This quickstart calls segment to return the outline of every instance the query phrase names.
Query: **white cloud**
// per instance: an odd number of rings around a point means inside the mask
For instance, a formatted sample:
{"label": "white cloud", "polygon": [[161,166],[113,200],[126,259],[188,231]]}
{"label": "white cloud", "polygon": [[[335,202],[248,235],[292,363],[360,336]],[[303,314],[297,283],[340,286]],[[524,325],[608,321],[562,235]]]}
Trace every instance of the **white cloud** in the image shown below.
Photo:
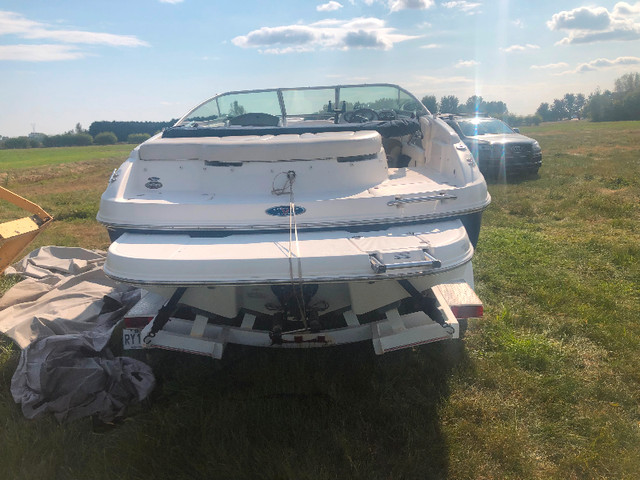
{"label": "white cloud", "polygon": [[137,37],[128,35],[117,35],[105,33],[98,33],[82,31],[63,30],[57,31],[33,31],[23,35],[24,38],[33,39],[47,39],[57,41],[64,43],[79,44],[95,44],[111,46],[123,46],[127,47],[148,46],[146,42],[141,41]]}
{"label": "white cloud", "polygon": [[574,29],[581,30],[601,30],[605,29],[610,25],[612,20],[609,11],[603,7],[581,7],[568,11],[563,11],[553,15],[551,20],[546,23],[550,30]]}
{"label": "white cloud", "polygon": [[473,67],[479,65],[480,63],[474,60],[460,60],[453,66],[456,68],[462,68]]}
{"label": "white cloud", "polygon": [[27,19],[21,15],[13,12],[5,11],[0,11],[0,34],[21,34],[37,28],[40,28],[41,24]]}
{"label": "white cloud", "polygon": [[500,50],[507,53],[522,52],[526,50],[533,50],[541,48],[537,45],[531,44],[526,44],[524,45],[513,45],[509,47],[505,48],[500,48]]}
{"label": "white cloud", "polygon": [[472,2],[463,0],[457,0],[455,1],[451,1],[443,2],[441,5],[446,8],[451,9],[456,9],[466,13],[471,14],[479,13],[479,10],[483,3],[476,2]]}
{"label": "white cloud", "polygon": [[630,65],[640,65],[640,57],[625,56],[623,57],[618,57],[612,60],[610,59],[600,58],[578,65],[575,69],[566,71],[556,74],[557,75],[579,74],[594,71],[598,71],[611,68],[620,67],[624,67]]}
{"label": "white cloud", "polygon": [[412,9],[422,10],[431,8],[435,4],[434,0],[389,0],[388,4],[391,12],[395,12],[403,10]]}
{"label": "white cloud", "polygon": [[[6,11],[0,11],[0,35],[12,35],[31,40],[44,40],[77,45],[100,45],[120,47],[128,47],[149,46],[145,42],[132,35],[118,35],[107,33],[62,29],[27,19],[22,14]],[[20,52],[24,52],[24,61],[72,60],[87,56],[76,49],[76,47],[47,44],[43,45],[6,45],[5,54],[16,55]],[[41,47],[43,52],[40,56],[33,50]],[[20,58],[11,58],[15,61]]]}
{"label": "white cloud", "polygon": [[422,49],[435,49],[440,48],[443,46],[439,44],[426,44],[428,45],[423,45],[419,47]]}
{"label": "white cloud", "polygon": [[640,1],[632,5],[626,2],[620,2],[615,4],[614,9],[614,15],[619,16],[640,17]]}
{"label": "white cloud", "polygon": [[328,19],[306,25],[300,24],[271,27],[263,27],[232,39],[235,45],[244,48],[257,48],[262,53],[279,54],[312,51],[318,49],[338,49],[345,50],[357,48],[370,48],[386,50],[393,48],[393,44],[420,37],[397,34],[394,28],[386,27],[385,20],[369,17],[361,17],[349,20]]}
{"label": "white cloud", "polygon": [[531,69],[536,70],[547,70],[559,68],[565,68],[569,66],[567,63],[563,62],[557,62],[559,63],[554,63],[543,65],[533,65],[529,68]]}
{"label": "white cloud", "polygon": [[67,45],[51,44],[30,45],[28,44],[19,44],[15,45],[0,45],[0,61],[4,60],[36,62],[51,61],[73,60],[82,58],[86,55],[81,52],[77,51],[76,47]]}
{"label": "white cloud", "polygon": [[614,6],[612,13],[605,7],[581,7],[568,11],[562,11],[553,15],[547,23],[548,28],[553,31],[568,30],[568,36],[560,40],[557,44],[564,45],[616,40],[635,40],[640,39],[640,1],[632,5],[622,1]]}
{"label": "white cloud", "polygon": [[626,57],[618,57],[612,60],[601,58],[585,63],[581,64],[576,68],[576,72],[581,73],[589,71],[593,71],[605,69],[614,67],[618,66],[635,65],[640,65],[640,57],[624,56]]}
{"label": "white cloud", "polygon": [[578,44],[587,43],[592,43],[604,41],[620,40],[629,41],[640,39],[640,26],[634,26],[630,28],[626,27],[613,29],[608,31],[587,33],[574,34],[572,33],[558,42],[555,43],[558,45]]}
{"label": "white cloud", "polygon": [[338,9],[343,8],[343,5],[336,1],[332,0],[327,3],[320,5],[316,6],[316,10],[320,12],[326,12],[338,10]]}
{"label": "white cloud", "polygon": [[[391,12],[396,12],[404,10],[425,10],[430,8],[435,5],[435,0],[362,0],[368,7],[376,3],[386,4]],[[351,0],[352,5],[354,2]]]}
{"label": "white cloud", "polygon": [[161,4],[162,3],[173,4],[178,4],[183,2],[185,0],[159,0]]}

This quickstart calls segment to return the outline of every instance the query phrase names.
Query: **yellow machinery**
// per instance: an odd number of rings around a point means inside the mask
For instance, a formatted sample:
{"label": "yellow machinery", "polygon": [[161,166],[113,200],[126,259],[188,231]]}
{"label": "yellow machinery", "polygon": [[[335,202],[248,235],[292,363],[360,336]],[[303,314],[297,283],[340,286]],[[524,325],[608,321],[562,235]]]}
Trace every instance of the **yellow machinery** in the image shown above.
{"label": "yellow machinery", "polygon": [[0,200],[5,200],[33,214],[33,215],[2,223],[0,223],[0,274],[15,260],[26,246],[45,228],[52,222],[53,217],[46,212],[39,206],[20,196],[0,186]]}

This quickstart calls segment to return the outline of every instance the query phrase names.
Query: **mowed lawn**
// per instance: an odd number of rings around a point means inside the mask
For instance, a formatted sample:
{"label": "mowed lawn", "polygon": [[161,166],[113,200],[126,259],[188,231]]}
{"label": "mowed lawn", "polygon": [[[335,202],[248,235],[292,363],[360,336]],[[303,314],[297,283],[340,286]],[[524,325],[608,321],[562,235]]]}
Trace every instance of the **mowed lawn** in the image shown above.
{"label": "mowed lawn", "polygon": [[[489,185],[494,203],[487,209],[474,263],[477,291],[485,304],[485,318],[471,322],[464,342],[444,342],[375,357],[370,343],[316,350],[285,351],[229,346],[222,361],[169,352],[154,352],[148,357],[160,382],[150,401],[132,409],[126,420],[111,428],[97,427],[88,419],[60,425],[51,417],[27,421],[9,394],[10,382],[20,351],[6,338],[0,339],[0,478],[5,479],[246,479],[640,479],[640,122],[593,123],[566,122],[521,129],[541,143],[545,161],[538,177]],[[58,219],[31,247],[48,244],[106,248],[109,240],[95,219],[101,193],[112,170],[122,162],[131,146],[118,146],[107,154],[99,147],[0,152],[0,183],[40,204]],[[0,217],[15,213],[9,208],[0,208]],[[16,280],[3,278],[5,288]]]}

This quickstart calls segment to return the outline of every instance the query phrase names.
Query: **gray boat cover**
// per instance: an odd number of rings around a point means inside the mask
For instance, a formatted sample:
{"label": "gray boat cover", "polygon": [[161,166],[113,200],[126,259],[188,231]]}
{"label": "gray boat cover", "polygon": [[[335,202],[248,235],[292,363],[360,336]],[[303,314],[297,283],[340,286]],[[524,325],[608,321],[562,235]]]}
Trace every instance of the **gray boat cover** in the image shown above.
{"label": "gray boat cover", "polygon": [[102,268],[105,256],[104,252],[66,247],[43,247],[34,251],[4,273],[18,273],[27,278],[6,292],[0,300],[0,332],[10,337],[22,348],[20,360],[11,382],[11,393],[27,418],[33,418],[47,412],[52,413],[60,422],[93,415],[106,422],[123,415],[128,405],[141,401],[148,396],[155,386],[155,381],[151,368],[143,362],[127,357],[114,357],[106,347],[114,328],[124,315],[141,298],[141,290],[117,284],[104,275]]}

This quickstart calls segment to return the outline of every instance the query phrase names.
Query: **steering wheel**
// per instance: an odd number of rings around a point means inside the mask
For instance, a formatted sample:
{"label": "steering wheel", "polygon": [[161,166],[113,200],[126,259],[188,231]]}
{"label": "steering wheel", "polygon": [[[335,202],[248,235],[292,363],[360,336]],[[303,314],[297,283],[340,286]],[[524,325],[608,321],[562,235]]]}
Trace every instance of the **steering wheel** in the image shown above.
{"label": "steering wheel", "polygon": [[386,109],[388,110],[381,110],[377,112],[377,115],[379,120],[388,121],[396,120],[397,119],[397,115],[395,111],[391,109]]}
{"label": "steering wheel", "polygon": [[363,123],[371,121],[378,120],[378,114],[374,110],[367,108],[361,108],[348,112],[344,113],[343,117],[346,122],[353,123]]}
{"label": "steering wheel", "polygon": [[406,111],[412,111],[421,110],[421,109],[416,101],[412,100],[408,100],[400,106],[401,110]]}

